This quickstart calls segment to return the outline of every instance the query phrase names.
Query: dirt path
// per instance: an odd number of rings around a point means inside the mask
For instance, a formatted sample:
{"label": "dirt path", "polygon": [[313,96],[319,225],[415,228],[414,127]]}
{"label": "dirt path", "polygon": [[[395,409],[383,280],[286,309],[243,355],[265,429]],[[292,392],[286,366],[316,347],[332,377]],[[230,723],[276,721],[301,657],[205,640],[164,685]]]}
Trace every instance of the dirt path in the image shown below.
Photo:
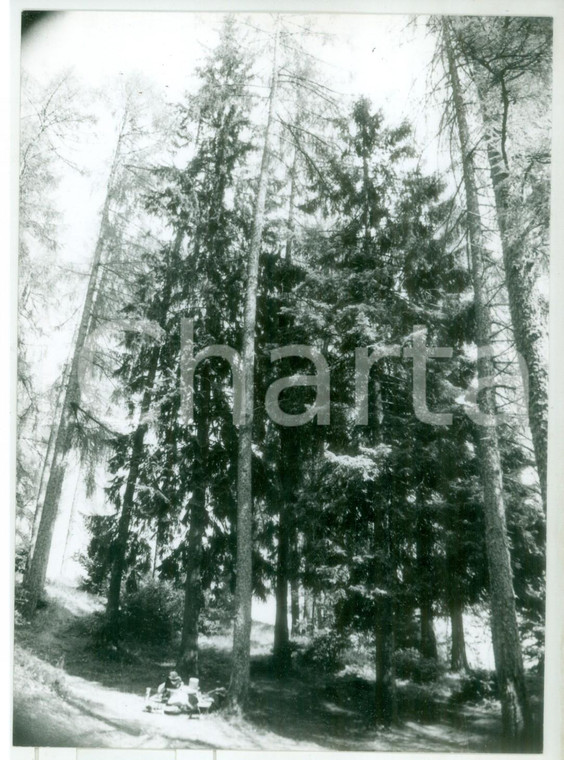
{"label": "dirt path", "polygon": [[[294,726],[293,716],[304,709],[300,702],[295,702],[294,709],[280,716],[280,733],[268,730],[264,725],[213,714],[200,719],[143,712],[144,700],[141,696],[117,691],[76,676],[71,676],[52,666],[47,665],[30,653],[16,648],[14,720],[14,744],[26,746],[149,748],[289,749],[313,750],[332,749],[419,751],[475,751],[484,747],[485,737],[496,734],[498,717],[469,707],[461,717],[464,724],[460,729],[442,724],[424,725],[409,721],[393,731],[360,729],[354,737],[354,709],[342,709],[330,701],[321,706],[327,715],[323,720],[317,712],[311,712],[308,741],[299,730],[296,739],[283,735]],[[349,722],[351,730],[340,740],[330,737],[329,722]],[[40,673],[46,683],[35,678],[30,684],[30,673]],[[265,689],[265,706],[270,701]],[[286,689],[291,699],[291,687]]]}
{"label": "dirt path", "polygon": [[[51,602],[30,627],[18,630],[14,658],[14,743],[21,746],[147,748],[184,748],[388,751],[496,751],[499,732],[499,710],[483,707],[458,706],[455,710],[439,700],[430,705],[437,714],[430,714],[425,703],[417,702],[417,711],[407,711],[402,725],[389,731],[377,727],[371,715],[374,700],[373,685],[366,679],[292,675],[277,681],[268,670],[272,638],[271,626],[253,624],[252,690],[247,720],[214,713],[199,719],[144,712],[144,688],[157,685],[172,663],[162,650],[143,652],[129,663],[105,661],[86,647],[83,629],[75,627],[100,604],[90,595],[63,588],[50,588]],[[202,639],[202,682],[207,690],[227,683],[229,678],[231,637],[226,634]]]}
{"label": "dirt path", "polygon": [[184,715],[145,714],[143,697],[117,691],[75,676],[70,676],[57,668],[47,665],[29,652],[16,647],[15,659],[14,710],[14,744],[19,746],[153,748],[205,748],[256,749],[277,747],[283,749],[322,749],[320,745],[309,742],[297,742],[261,729],[256,729],[249,723],[238,718],[228,719],[213,714],[199,719],[190,719]]}

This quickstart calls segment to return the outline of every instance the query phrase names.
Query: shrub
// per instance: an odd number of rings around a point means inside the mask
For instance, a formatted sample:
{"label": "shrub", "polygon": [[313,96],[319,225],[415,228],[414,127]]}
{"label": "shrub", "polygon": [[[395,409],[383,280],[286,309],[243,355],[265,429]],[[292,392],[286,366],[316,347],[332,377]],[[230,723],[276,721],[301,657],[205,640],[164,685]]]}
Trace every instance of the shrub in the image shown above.
{"label": "shrub", "polygon": [[72,622],[69,629],[75,633],[80,637],[84,637],[87,641],[86,648],[94,652],[101,657],[107,654],[107,648],[112,642],[112,637],[107,617],[104,612],[97,611],[89,615],[79,618]]}
{"label": "shrub", "polygon": [[302,651],[298,658],[301,664],[328,672],[334,672],[340,669],[343,665],[343,660],[346,648],[348,643],[348,639],[346,635],[329,631],[325,631],[317,634],[312,638],[310,642]]}
{"label": "shrub", "polygon": [[461,678],[460,687],[451,697],[451,701],[455,703],[465,703],[463,702],[477,703],[483,700],[496,698],[496,684],[495,673],[484,669],[476,669],[463,674]]}
{"label": "shrub", "polygon": [[412,681],[421,684],[436,681],[443,672],[444,668],[438,660],[422,657],[419,651],[413,648],[397,649],[394,655],[394,660],[396,675],[398,678]]}
{"label": "shrub", "polygon": [[183,592],[168,581],[158,581],[151,579],[146,579],[140,583],[139,587],[134,591],[124,594],[122,603],[121,632],[123,638],[132,639],[141,643],[169,643],[182,625],[182,618],[184,601]]}

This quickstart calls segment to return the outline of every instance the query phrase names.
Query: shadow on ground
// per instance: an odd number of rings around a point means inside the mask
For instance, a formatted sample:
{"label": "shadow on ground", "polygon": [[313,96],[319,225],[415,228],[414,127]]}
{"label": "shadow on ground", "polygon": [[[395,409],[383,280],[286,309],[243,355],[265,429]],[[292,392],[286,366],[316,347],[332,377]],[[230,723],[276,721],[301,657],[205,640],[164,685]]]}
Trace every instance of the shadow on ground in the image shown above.
{"label": "shadow on ground", "polygon": [[[464,751],[499,752],[500,715],[496,703],[474,706],[451,704],[448,683],[433,689],[406,682],[398,683],[400,726],[384,730],[374,713],[375,683],[353,675],[332,676],[301,669],[277,678],[271,666],[272,627],[261,623],[253,624],[252,661],[252,684],[246,720],[238,723],[220,716],[210,716],[196,728],[197,721],[186,722],[185,717],[149,716],[142,711],[146,686],[156,687],[174,664],[174,647],[129,648],[127,656],[118,658],[103,657],[85,641],[88,619],[101,603],[89,595],[52,588],[49,602],[30,625],[17,629],[18,662],[25,672],[26,658],[49,669],[48,687],[58,698],[51,703],[44,695],[33,704],[33,696],[21,694],[21,680],[15,682],[14,743],[60,746],[63,738],[67,746],[174,746],[274,748],[318,748],[359,750]],[[204,691],[229,684],[231,635],[227,633],[202,639],[199,676]],[[81,729],[80,740],[67,730],[79,713]],[[32,725],[26,715],[27,710],[35,710]]]}

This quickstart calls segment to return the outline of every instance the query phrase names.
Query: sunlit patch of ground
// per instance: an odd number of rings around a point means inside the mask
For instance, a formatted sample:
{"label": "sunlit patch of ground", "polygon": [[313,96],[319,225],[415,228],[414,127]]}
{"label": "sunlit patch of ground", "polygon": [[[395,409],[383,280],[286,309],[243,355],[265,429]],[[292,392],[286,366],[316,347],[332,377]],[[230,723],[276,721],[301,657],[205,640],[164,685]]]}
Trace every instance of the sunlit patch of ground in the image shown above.
{"label": "sunlit patch of ground", "polygon": [[[449,697],[456,685],[456,675],[424,687],[407,682],[397,684],[402,724],[390,730],[378,728],[374,716],[374,677],[365,666],[355,672],[351,665],[335,676],[296,670],[281,679],[274,678],[269,665],[274,631],[268,623],[253,623],[252,646],[252,687],[246,719],[215,713],[200,719],[143,712],[145,687],[155,687],[174,663],[174,651],[159,647],[137,649],[124,659],[111,660],[101,657],[84,642],[89,615],[102,607],[100,599],[67,587],[51,586],[49,606],[40,611],[32,625],[18,628],[15,655],[14,743],[47,746],[164,747],[205,747],[243,749],[323,749],[427,751],[494,751],[498,750],[499,710],[496,702],[472,706],[451,704]],[[202,637],[200,679],[204,690],[227,685],[230,672],[231,633],[227,630],[218,635]]]}

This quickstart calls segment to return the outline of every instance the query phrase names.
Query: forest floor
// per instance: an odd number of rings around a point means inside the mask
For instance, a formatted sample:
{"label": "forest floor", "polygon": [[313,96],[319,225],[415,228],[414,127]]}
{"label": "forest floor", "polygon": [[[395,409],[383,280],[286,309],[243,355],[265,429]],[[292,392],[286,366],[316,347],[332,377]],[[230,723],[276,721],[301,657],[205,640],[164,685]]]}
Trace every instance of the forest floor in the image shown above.
{"label": "forest floor", "polygon": [[[54,746],[144,748],[302,749],[493,752],[499,750],[500,712],[496,702],[488,701],[477,705],[453,704],[449,698],[456,687],[456,676],[446,674],[430,686],[399,681],[398,693],[401,724],[389,730],[376,726],[373,716],[374,682],[367,673],[356,674],[349,669],[334,676],[301,670],[277,679],[269,668],[273,636],[273,626],[254,622],[252,641],[252,689],[245,719],[214,712],[200,719],[143,712],[146,686],[155,689],[174,665],[174,651],[147,647],[132,653],[127,662],[103,659],[85,642],[84,623],[101,602],[96,597],[62,586],[50,586],[48,606],[40,610],[32,624],[17,625],[14,655],[14,745],[27,746]],[[231,635],[227,632],[202,638],[200,680],[204,692],[229,683]]]}

